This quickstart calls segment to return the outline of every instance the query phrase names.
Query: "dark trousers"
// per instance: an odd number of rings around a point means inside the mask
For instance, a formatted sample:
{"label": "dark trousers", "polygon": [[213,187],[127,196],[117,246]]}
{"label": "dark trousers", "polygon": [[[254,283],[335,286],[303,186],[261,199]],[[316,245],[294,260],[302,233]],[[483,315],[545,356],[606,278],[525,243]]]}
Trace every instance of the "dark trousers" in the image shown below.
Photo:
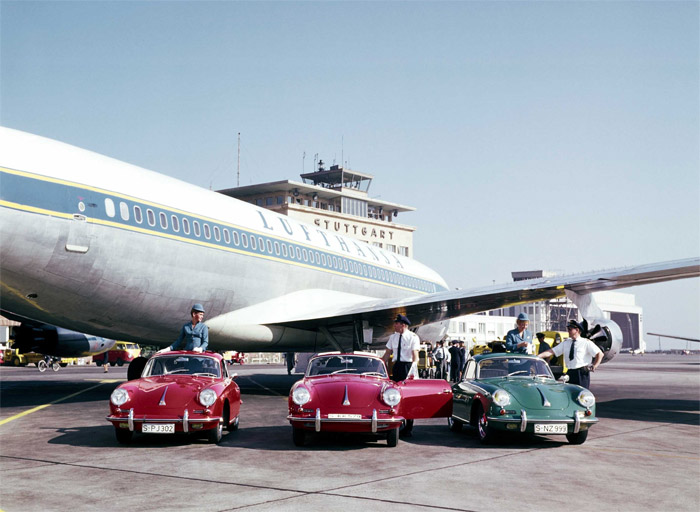
{"label": "dark trousers", "polygon": [[407,377],[412,364],[411,362],[397,362],[393,364],[391,380],[397,382],[405,380]]}
{"label": "dark trousers", "polygon": [[590,386],[590,374],[589,370],[585,367],[574,369],[568,369],[567,374],[569,377],[569,383],[579,385],[583,387],[588,389]]}
{"label": "dark trousers", "polygon": [[459,379],[460,368],[459,367],[459,363],[457,363],[451,362],[450,371],[450,380],[453,382],[457,382]]}

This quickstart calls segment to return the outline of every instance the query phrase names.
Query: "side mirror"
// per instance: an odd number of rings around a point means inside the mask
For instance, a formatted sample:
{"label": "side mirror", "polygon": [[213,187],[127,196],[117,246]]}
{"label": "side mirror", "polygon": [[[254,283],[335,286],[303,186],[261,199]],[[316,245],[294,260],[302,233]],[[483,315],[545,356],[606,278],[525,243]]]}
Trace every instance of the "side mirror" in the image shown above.
{"label": "side mirror", "polygon": [[559,381],[557,382],[567,383],[570,379],[570,377],[566,374],[565,374],[556,379]]}
{"label": "side mirror", "polygon": [[232,373],[230,376],[230,378],[235,380],[238,376],[238,374],[236,373]]}

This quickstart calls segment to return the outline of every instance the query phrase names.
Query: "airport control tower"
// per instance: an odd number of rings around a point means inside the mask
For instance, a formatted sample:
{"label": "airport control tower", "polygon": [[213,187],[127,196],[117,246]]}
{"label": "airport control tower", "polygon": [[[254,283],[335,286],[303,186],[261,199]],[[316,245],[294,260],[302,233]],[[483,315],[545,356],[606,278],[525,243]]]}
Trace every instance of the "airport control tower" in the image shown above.
{"label": "airport control tower", "polygon": [[301,174],[301,182],[287,180],[243,186],[219,191],[224,194],[277,212],[336,233],[353,237],[378,247],[413,258],[413,234],[415,227],[397,223],[396,218],[401,213],[415,211],[413,207],[369,197],[368,191],[374,176],[334,165],[327,169],[322,159],[314,172]]}

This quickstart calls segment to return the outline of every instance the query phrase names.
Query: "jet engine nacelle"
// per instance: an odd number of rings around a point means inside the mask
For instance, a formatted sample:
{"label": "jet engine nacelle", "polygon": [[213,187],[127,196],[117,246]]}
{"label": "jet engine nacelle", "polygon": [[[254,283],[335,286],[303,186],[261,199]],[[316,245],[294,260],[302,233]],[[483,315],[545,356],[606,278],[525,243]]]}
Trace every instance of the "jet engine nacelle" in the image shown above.
{"label": "jet engine nacelle", "polygon": [[23,324],[14,329],[15,337],[13,348],[18,349],[20,353],[33,352],[60,357],[83,357],[103,353],[114,346],[115,340],[85,334],[46,324],[42,325],[33,325]]}
{"label": "jet engine nacelle", "polygon": [[619,352],[622,345],[623,336],[620,328],[614,321],[604,318],[593,318],[584,320],[584,325],[587,329],[586,333],[581,334],[595,343],[604,353],[603,363],[610,362]]}

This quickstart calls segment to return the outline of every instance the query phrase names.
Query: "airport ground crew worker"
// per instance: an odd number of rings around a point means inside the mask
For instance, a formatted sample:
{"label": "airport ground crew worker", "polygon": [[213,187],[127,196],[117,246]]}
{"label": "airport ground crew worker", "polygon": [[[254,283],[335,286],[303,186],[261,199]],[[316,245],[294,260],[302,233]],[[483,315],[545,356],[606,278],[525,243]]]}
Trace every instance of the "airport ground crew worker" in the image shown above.
{"label": "airport ground crew worker", "polygon": [[509,331],[506,336],[505,340],[506,350],[509,352],[522,353],[533,353],[532,334],[528,329],[529,323],[529,316],[525,313],[520,313],[516,319],[517,328]]}
{"label": "airport ground crew worker", "polygon": [[191,309],[191,322],[186,323],[181,329],[180,333],[177,339],[171,346],[161,350],[158,353],[166,352],[172,350],[185,350],[199,352],[205,351],[208,345],[208,327],[203,321],[205,310],[201,304],[195,303]]}
{"label": "airport ground crew worker", "polygon": [[582,326],[576,320],[571,320],[567,326],[570,337],[558,345],[537,355],[543,359],[554,355],[558,357],[563,354],[566,354],[565,361],[570,383],[589,388],[590,384],[590,371],[594,371],[601,364],[603,357],[603,353],[599,347],[589,339],[581,337]]}

